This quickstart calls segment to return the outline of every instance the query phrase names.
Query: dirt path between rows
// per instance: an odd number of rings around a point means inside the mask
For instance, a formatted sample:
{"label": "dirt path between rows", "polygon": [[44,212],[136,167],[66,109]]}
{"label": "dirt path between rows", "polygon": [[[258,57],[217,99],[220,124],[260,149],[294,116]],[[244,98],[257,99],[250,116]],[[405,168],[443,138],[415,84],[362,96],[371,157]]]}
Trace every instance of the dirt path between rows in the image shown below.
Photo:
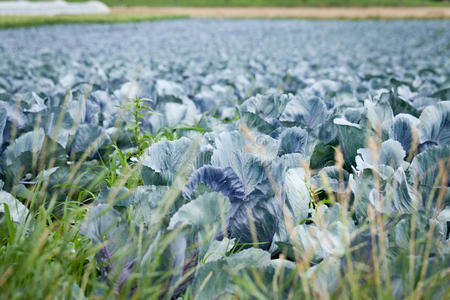
{"label": "dirt path between rows", "polygon": [[370,18],[384,18],[388,19],[405,18],[450,18],[450,7],[325,7],[228,7],[112,7],[112,13],[123,14],[140,14],[163,15],[183,15],[198,18],[316,18],[323,19],[342,18],[347,19]]}

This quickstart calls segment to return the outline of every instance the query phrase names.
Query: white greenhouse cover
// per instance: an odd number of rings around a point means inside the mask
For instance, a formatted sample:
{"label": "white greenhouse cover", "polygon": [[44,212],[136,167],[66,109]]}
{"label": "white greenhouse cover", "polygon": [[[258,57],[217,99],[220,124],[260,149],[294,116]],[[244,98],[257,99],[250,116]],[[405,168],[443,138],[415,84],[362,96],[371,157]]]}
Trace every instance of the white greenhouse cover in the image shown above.
{"label": "white greenhouse cover", "polygon": [[110,12],[109,8],[103,3],[99,1],[92,1],[76,3],[68,3],[62,0],[55,1],[41,1],[37,2],[21,1],[0,1],[0,15],[44,15],[48,16],[55,15],[63,15],[86,14],[106,14]]}

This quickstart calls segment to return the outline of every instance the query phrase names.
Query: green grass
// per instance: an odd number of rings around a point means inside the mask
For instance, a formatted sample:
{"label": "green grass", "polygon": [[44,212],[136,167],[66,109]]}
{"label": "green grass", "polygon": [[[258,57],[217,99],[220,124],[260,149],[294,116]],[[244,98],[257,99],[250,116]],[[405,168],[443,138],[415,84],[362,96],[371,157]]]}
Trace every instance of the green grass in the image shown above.
{"label": "green grass", "polygon": [[14,28],[38,26],[47,25],[68,24],[98,23],[100,24],[105,23],[120,23],[135,22],[154,21],[168,19],[184,18],[184,16],[168,16],[142,15],[136,14],[132,15],[120,14],[109,14],[107,15],[74,15],[52,16],[0,16],[0,29]]}
{"label": "green grass", "polygon": [[[194,6],[192,7],[199,6],[429,6],[450,5],[450,1],[410,0],[103,0],[104,3],[110,6]],[[67,0],[70,1],[80,1],[78,0]]]}

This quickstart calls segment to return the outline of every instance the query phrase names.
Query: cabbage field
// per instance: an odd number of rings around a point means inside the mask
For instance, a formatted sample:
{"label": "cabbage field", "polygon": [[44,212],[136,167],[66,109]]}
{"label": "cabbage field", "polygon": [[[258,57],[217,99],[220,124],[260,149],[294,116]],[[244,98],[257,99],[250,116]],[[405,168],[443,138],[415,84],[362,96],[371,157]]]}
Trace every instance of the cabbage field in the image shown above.
{"label": "cabbage field", "polygon": [[444,299],[449,296],[450,272],[450,184],[450,20],[419,21],[201,20],[191,19],[132,24],[51,26],[0,31],[0,299],[427,299]]}

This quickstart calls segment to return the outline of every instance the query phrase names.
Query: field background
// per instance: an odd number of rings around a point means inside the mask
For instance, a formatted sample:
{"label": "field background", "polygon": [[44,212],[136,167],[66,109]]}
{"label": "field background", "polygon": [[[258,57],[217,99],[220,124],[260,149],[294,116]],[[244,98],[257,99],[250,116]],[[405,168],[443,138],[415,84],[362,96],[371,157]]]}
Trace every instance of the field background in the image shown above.
{"label": "field background", "polygon": [[[198,7],[227,6],[413,6],[444,5],[449,5],[450,1],[397,0],[103,0],[104,3],[110,6],[116,6],[120,5],[131,6],[194,6]],[[75,2],[80,0],[67,0],[69,1]]]}
{"label": "field background", "polygon": [[[450,1],[446,0],[103,0],[101,1],[109,6],[143,6],[162,7],[173,6],[196,7],[211,7],[234,6],[284,6],[288,7],[297,6],[450,6]],[[83,0],[65,0],[68,2],[83,2]]]}
{"label": "field background", "polygon": [[[0,29],[27,27],[46,25],[85,23],[116,23],[150,21],[165,19],[194,17],[221,18],[293,18],[316,19],[441,19],[450,18],[450,1],[428,0],[299,0],[257,0],[253,1],[247,0],[103,0],[104,3],[111,7],[111,13],[107,15],[75,15],[53,16],[0,16]],[[70,2],[81,2],[84,0],[66,0]]]}

